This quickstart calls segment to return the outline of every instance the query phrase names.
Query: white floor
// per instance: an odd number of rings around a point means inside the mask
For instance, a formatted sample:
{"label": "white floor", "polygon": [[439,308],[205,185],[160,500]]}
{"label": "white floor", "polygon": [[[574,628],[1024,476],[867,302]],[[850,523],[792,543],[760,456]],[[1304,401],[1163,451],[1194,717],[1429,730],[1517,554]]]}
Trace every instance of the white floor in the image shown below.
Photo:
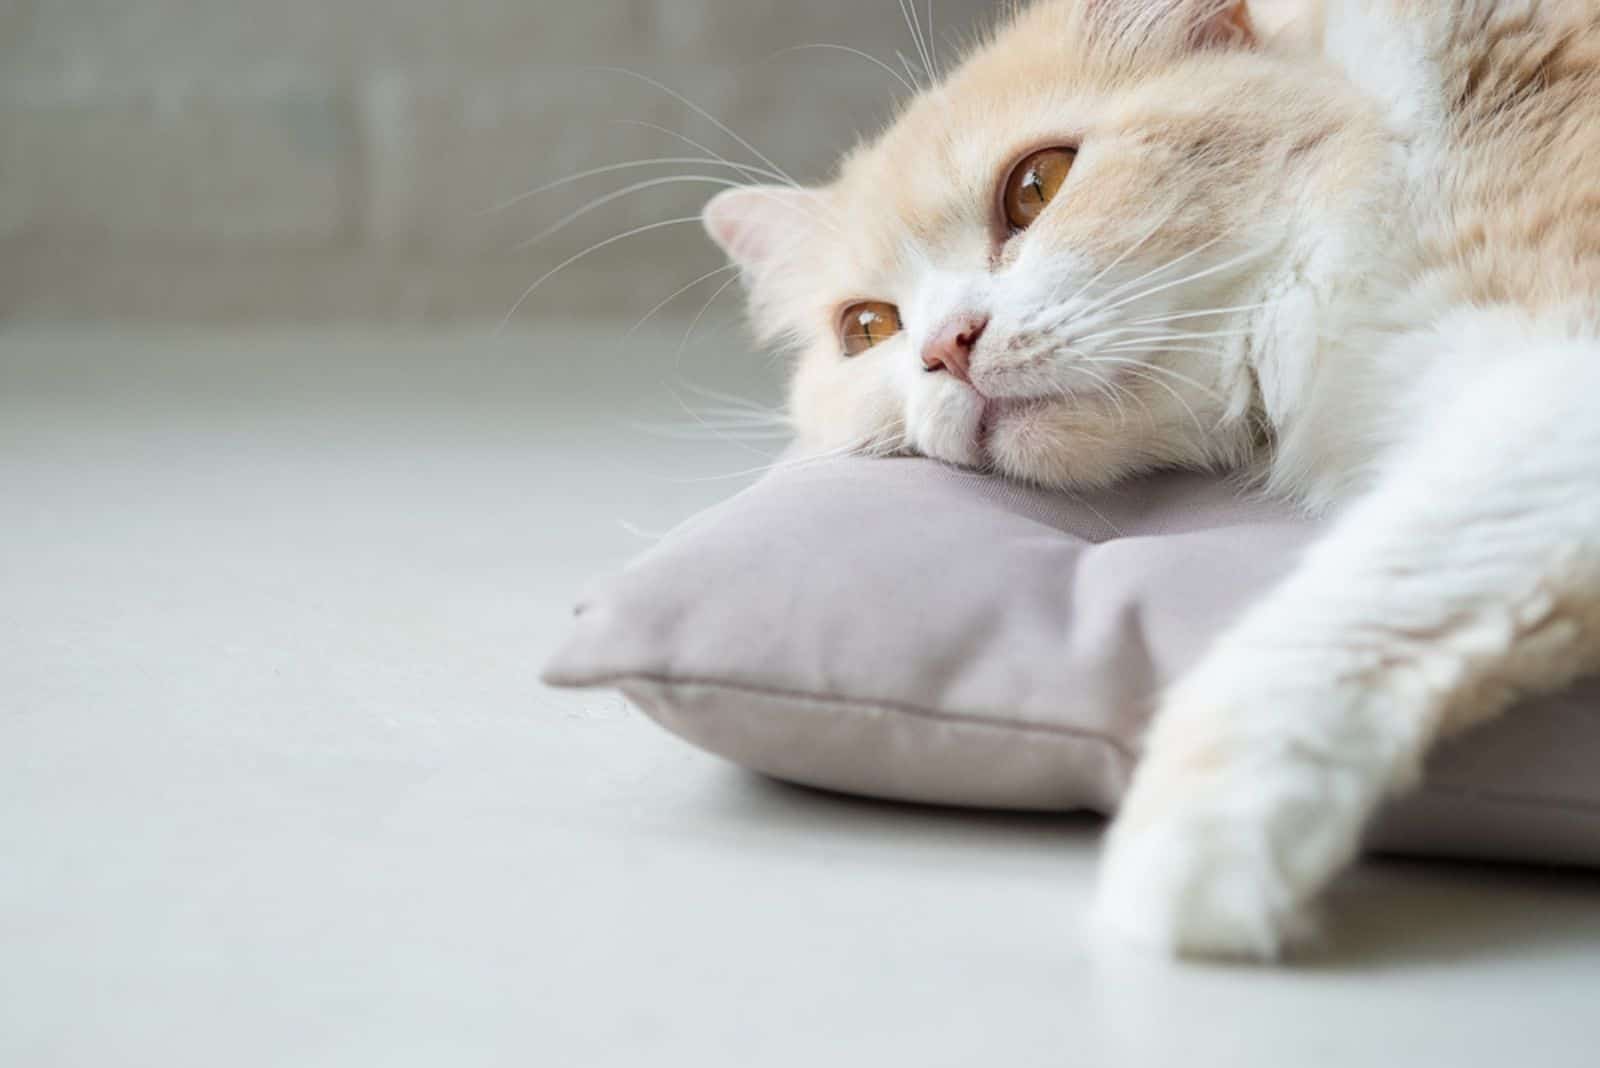
{"label": "white floor", "polygon": [[550,1065],[1226,1065],[1230,1066],[1600,1064],[1600,878],[1575,873],[1373,863],[1341,885],[1332,915],[1337,949],[1295,969],[1193,968],[1089,955],[1079,927],[1096,846],[1093,822],[942,812],[849,801],[764,783],[686,748],[611,697],[552,694],[535,681],[577,591],[659,530],[742,484],[721,475],[762,462],[735,445],[680,442],[641,432],[637,421],[687,422],[668,387],[685,379],[769,390],[772,373],[726,338],[694,345],[679,367],[678,332],[556,331],[505,338],[12,332],[0,349],[0,1065]]}

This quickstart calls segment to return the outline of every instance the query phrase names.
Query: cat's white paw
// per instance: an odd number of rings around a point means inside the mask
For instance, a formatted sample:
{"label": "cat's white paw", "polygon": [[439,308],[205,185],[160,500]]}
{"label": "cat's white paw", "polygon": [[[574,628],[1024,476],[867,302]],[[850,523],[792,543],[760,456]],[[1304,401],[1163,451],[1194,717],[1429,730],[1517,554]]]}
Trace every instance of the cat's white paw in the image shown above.
{"label": "cat's white paw", "polygon": [[[1171,729],[1160,733],[1106,841],[1093,918],[1100,933],[1171,955],[1271,960],[1310,933],[1309,906],[1316,893],[1355,853],[1374,790],[1363,767],[1319,759],[1271,737],[1245,732]],[[1244,713],[1236,707],[1222,723],[1237,725]]]}
{"label": "cat's white paw", "polygon": [[1277,861],[1264,823],[1243,814],[1228,814],[1220,804],[1204,802],[1191,807],[1181,805],[1132,827],[1116,826],[1108,837],[1095,900],[1094,922],[1100,934],[1169,955],[1269,960],[1278,958],[1288,943],[1309,931],[1300,906],[1313,887]]}

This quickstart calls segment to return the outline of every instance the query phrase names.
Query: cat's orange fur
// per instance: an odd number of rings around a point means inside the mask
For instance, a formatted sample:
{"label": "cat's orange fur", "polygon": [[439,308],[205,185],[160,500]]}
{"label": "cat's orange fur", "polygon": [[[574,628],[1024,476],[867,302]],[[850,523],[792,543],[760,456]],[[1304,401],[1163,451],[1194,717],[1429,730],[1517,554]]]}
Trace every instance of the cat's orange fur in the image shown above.
{"label": "cat's orange fur", "polygon": [[[1110,838],[1097,911],[1106,927],[1170,951],[1271,956],[1301,927],[1310,898],[1357,851],[1364,822],[1388,792],[1405,787],[1439,737],[1600,667],[1600,6],[1589,0],[1327,0],[1280,39],[1262,41],[1242,0],[1047,0],[1015,13],[944,82],[919,95],[884,134],[848,155],[836,180],[816,191],[768,189],[723,194],[707,211],[709,229],[746,267],[757,324],[797,347],[790,414],[814,448],[918,453],[1056,486],[1098,485],[1158,465],[1259,469],[1267,489],[1340,514],[1296,572],[1219,641],[1161,708],[1136,782]],[[1029,227],[1008,229],[996,194],[1019,160],[1040,147],[1077,150],[1070,174]],[[849,358],[840,350],[840,311],[860,299],[897,304],[901,333]],[[954,336],[970,348],[954,374],[935,348]]]}

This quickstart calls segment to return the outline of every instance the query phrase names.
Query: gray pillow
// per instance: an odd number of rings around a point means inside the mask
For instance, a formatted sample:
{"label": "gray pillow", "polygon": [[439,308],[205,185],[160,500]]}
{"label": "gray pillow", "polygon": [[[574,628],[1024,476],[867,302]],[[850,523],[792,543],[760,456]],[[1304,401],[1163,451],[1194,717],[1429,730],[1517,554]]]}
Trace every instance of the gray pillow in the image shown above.
{"label": "gray pillow", "polygon": [[[1114,810],[1129,783],[1144,726],[1160,691],[1201,654],[1213,635],[1290,567],[1316,526],[1218,480],[1176,473],[1085,497],[1036,490],[924,461],[849,459],[793,465],[685,525],[582,601],[575,632],[546,670],[553,686],[616,688],[670,731],[711,752],[777,778],[829,789],[904,801],[1031,810]],[[1600,685],[1588,684],[1564,697],[1536,703],[1445,747],[1431,763],[1424,788],[1391,806],[1372,835],[1375,848],[1478,858],[1600,864]]]}

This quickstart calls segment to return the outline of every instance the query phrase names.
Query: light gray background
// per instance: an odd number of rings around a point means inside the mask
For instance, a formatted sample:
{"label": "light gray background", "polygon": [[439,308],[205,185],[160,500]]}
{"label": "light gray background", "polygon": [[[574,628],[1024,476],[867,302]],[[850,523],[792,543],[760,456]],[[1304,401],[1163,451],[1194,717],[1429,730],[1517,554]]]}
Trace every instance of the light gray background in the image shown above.
{"label": "light gray background", "polygon": [[[912,46],[895,0],[245,0],[0,0],[0,314],[14,318],[351,319],[454,320],[501,316],[540,269],[612,233],[695,209],[708,187],[662,188],[618,204],[533,250],[515,246],[569,209],[627,179],[594,180],[503,212],[483,212],[525,189],[591,166],[658,155],[694,154],[668,136],[618,122],[645,121],[669,127],[725,153],[742,150],[680,103],[626,76],[584,69],[618,65],[656,78],[703,106],[801,180],[821,178],[858,131],[874,130],[892,105],[896,82],[864,59],[833,51],[778,51],[813,43],[844,44],[885,57]],[[524,309],[528,320],[553,312],[626,317],[718,262],[692,226],[641,238],[567,272]],[[936,39],[957,40],[990,5],[980,0],[943,0],[934,7]]]}

